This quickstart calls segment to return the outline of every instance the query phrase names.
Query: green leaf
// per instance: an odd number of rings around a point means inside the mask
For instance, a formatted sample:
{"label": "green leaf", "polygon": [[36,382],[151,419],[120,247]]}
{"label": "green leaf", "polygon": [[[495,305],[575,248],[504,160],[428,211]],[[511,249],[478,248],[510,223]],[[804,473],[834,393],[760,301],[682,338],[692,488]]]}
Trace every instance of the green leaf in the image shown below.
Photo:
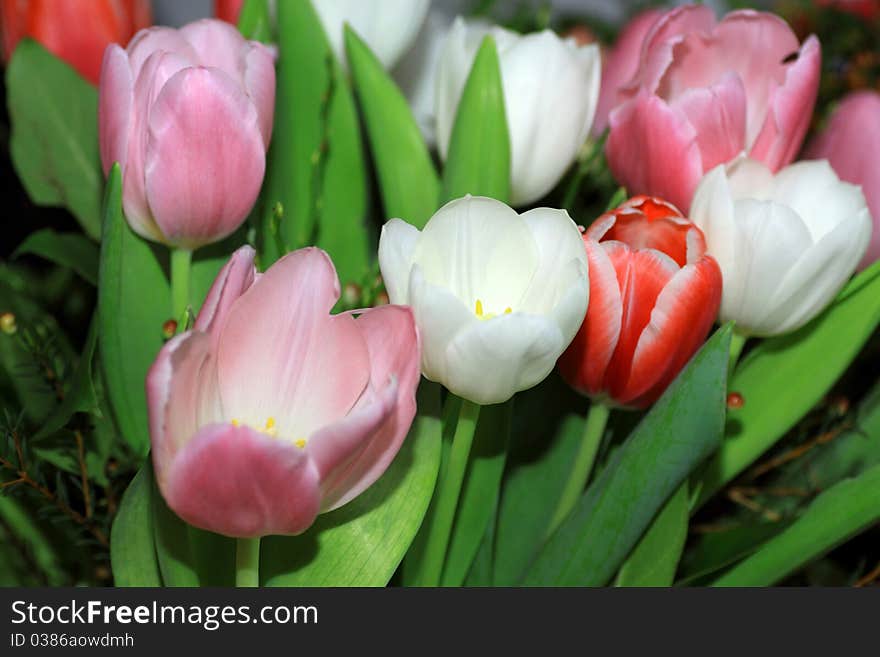
{"label": "green leaf", "polygon": [[247,39],[256,40],[265,43],[270,43],[272,39],[271,28],[271,18],[267,0],[245,0],[240,10],[238,21],[238,28],[241,34]]}
{"label": "green leaf", "polygon": [[511,166],[510,161],[510,146],[499,60],[494,39],[486,35],[478,51],[460,99],[450,139],[447,158],[443,174],[442,201],[448,201],[468,194],[486,196],[507,202],[510,195]]}
{"label": "green leaf", "polygon": [[406,99],[381,63],[352,29],[345,25],[345,44],[354,84],[361,106],[378,176],[386,218],[400,217],[421,230],[436,210],[439,196],[439,180],[430,155]]}
{"label": "green leaf", "polygon": [[139,456],[145,456],[149,447],[147,412],[144,385],[147,372],[163,343],[162,325],[171,315],[170,289],[163,269],[151,245],[133,233],[122,214],[121,201],[121,177],[118,165],[114,165],[108,178],[106,189],[104,231],[102,236],[98,294],[99,334],[99,348],[111,407],[123,439]]}
{"label": "green leaf", "polygon": [[35,41],[24,39],[16,47],[6,72],[6,85],[11,127],[10,150],[14,166],[31,200],[38,205],[65,207],[71,211],[87,234],[97,240],[101,233],[101,202],[102,176],[98,147],[97,120],[97,90],[64,62],[51,54]]}
{"label": "green leaf", "polygon": [[[746,356],[736,369],[730,383],[730,389],[741,394],[745,402],[742,408],[730,410],[724,441],[721,448],[700,474],[698,508],[770,448],[812,408],[819,402],[850,364],[880,322],[880,261],[861,273],[846,286],[824,313],[794,333],[764,340]],[[805,364],[809,364],[809,376],[804,374]]]}
{"label": "green leaf", "polygon": [[[315,243],[328,252],[335,263],[342,284],[360,281],[369,270],[372,249],[365,221],[367,210],[367,188],[364,156],[354,101],[344,73],[334,58],[317,15],[309,2],[282,2],[277,7],[279,51],[274,132],[267,164],[267,177],[263,192],[263,216],[261,250],[262,263],[265,268],[281,256],[278,241],[287,250]],[[273,237],[274,208],[279,201],[284,209],[278,227],[278,240]]]}
{"label": "green leaf", "polygon": [[616,583],[618,587],[667,587],[673,583],[688,533],[689,507],[688,487],[685,482],[675,493],[657,515],[648,530],[642,537],[619,571]]}
{"label": "green leaf", "polygon": [[9,496],[0,495],[0,530],[8,530],[15,544],[26,550],[30,558],[24,565],[27,569],[24,576],[45,578],[43,582],[39,580],[14,582],[14,585],[32,585],[47,584],[51,586],[60,586],[68,584],[69,575],[65,572],[59,555],[55,547],[31,515],[28,509],[24,508],[21,503]]}
{"label": "green leaf", "polygon": [[12,257],[18,257],[25,254],[31,254],[39,256],[61,266],[70,268],[86,281],[97,286],[99,254],[99,249],[94,243],[78,233],[58,233],[51,228],[47,228],[30,234],[19,246],[14,253]]}
{"label": "green leaf", "polygon": [[441,585],[453,587],[461,585],[469,571],[496,510],[506,458],[513,402],[484,406],[481,410],[455,518],[441,581]]}
{"label": "green leaf", "polygon": [[151,501],[153,486],[153,476],[152,465],[148,460],[134,477],[125,492],[111,530],[111,563],[115,586],[163,586],[155,548]]}
{"label": "green leaf", "polygon": [[155,547],[162,579],[165,585],[170,587],[215,586],[233,586],[235,578],[235,540],[230,538],[192,527],[178,517],[167,505],[153,479],[151,504]]}
{"label": "green leaf", "polygon": [[857,534],[880,521],[880,506],[878,494],[880,490],[880,465],[876,465],[855,478],[842,481],[818,496],[799,519],[777,536],[771,539],[754,554],[733,567],[713,583],[714,586],[767,586],[773,584]]}
{"label": "green leaf", "polygon": [[644,533],[659,510],[695,467],[718,447],[723,430],[726,396],[726,385],[731,329],[729,324],[717,331],[693,358],[613,456],[559,528],[549,539],[524,576],[524,584],[548,586],[605,585],[618,569]]}
{"label": "green leaf", "polygon": [[268,586],[386,586],[412,541],[422,521],[434,489],[440,462],[441,432],[439,386],[422,380],[418,395],[419,414],[402,448],[384,475],[361,495],[337,510],[320,516],[309,531],[297,537],[267,537],[263,539],[261,553],[261,581]]}

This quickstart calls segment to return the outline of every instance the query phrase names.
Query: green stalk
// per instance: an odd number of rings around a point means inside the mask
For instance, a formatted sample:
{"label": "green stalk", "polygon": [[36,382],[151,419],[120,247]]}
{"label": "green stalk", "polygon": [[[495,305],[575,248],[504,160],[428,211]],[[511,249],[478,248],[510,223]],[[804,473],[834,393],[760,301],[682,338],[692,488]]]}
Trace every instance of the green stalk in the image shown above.
{"label": "green stalk", "polygon": [[437,486],[435,511],[432,518],[432,523],[428,531],[424,555],[422,585],[427,586],[435,586],[439,585],[463,482],[481,407],[463,398],[451,447],[448,464]]}
{"label": "green stalk", "polygon": [[240,538],[236,539],[236,576],[235,581],[237,587],[259,587],[260,537],[255,538]]}
{"label": "green stalk", "polygon": [[730,355],[728,367],[728,379],[732,378],[743,348],[748,338],[748,336],[743,335],[734,330],[731,336],[730,349]]}
{"label": "green stalk", "polygon": [[606,404],[594,401],[591,406],[586,419],[584,430],[579,448],[568,479],[566,483],[547,530],[545,538],[549,538],[572,510],[583,492],[591,473],[611,410]]}
{"label": "green stalk", "polygon": [[183,330],[186,319],[185,315],[190,303],[191,269],[192,252],[187,249],[171,249],[171,277],[172,299],[172,318],[178,322],[179,330]]}

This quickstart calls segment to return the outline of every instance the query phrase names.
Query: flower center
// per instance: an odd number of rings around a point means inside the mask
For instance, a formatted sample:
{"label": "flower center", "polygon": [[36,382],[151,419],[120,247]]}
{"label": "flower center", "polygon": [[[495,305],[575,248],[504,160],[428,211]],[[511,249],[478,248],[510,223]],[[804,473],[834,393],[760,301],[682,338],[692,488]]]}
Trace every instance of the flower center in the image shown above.
{"label": "flower center", "polygon": [[[484,312],[483,305],[480,299],[477,299],[475,305],[475,314],[479,319],[484,320],[488,320],[497,317],[497,313],[488,312]],[[511,307],[506,307],[502,314],[510,314],[512,311]]]}
{"label": "flower center", "polygon": [[[278,438],[278,431],[276,425],[275,417],[271,416],[266,419],[265,425],[262,428],[252,427],[259,432],[273,438]],[[308,439],[301,437],[292,441],[295,446],[301,449],[305,448]],[[233,427],[239,427],[243,424],[239,419],[233,418],[230,422]]]}

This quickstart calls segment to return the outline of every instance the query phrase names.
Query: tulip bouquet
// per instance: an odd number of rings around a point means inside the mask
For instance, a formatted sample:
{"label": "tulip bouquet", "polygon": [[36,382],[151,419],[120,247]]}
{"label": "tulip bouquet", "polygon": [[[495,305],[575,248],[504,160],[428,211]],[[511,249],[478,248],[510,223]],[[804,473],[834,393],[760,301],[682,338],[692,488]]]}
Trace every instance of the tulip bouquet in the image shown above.
{"label": "tulip bouquet", "polygon": [[[0,271],[0,564],[0,583],[168,586],[631,586],[873,583],[880,577],[880,393],[877,328],[880,323],[880,94],[868,89],[824,99],[821,37],[795,32],[805,22],[747,8],[719,16],[704,4],[652,9],[633,18],[606,49],[583,24],[526,13],[452,17],[427,0],[250,0],[216,3],[216,15],[178,28],[151,26],[148,2],[36,2],[2,4],[11,161],[31,203],[68,212],[24,209],[43,223],[7,221]],[[80,42],[60,37],[67,14],[91,14]]]}

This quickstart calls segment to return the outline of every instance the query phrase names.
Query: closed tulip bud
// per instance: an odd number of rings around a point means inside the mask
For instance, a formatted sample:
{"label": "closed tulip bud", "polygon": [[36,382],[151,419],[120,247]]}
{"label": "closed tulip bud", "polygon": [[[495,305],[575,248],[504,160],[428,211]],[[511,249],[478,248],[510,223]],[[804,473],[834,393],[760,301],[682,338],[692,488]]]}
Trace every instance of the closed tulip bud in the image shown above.
{"label": "closed tulip bud", "polygon": [[257,197],[265,172],[265,156],[272,130],[275,89],[274,59],[271,51],[260,43],[245,41],[234,27],[221,21],[208,19],[192,23],[181,29],[154,28],[140,32],[125,50],[113,44],[105,53],[100,86],[99,113],[101,157],[105,172],[117,161],[123,172],[123,205],[130,227],[144,238],[190,250],[224,238],[236,230],[246,218]]}
{"label": "closed tulip bud", "polygon": [[590,305],[578,334],[558,363],[563,379],[580,392],[620,407],[646,408],[658,398],[703,342],[716,316],[721,298],[721,272],[716,261],[707,254],[702,232],[669,203],[656,198],[636,197],[598,218],[582,236],[590,271]]}
{"label": "closed tulip bud", "polygon": [[364,491],[386,470],[401,446],[415,414],[415,392],[419,379],[419,344],[411,310],[397,305],[362,311],[357,319],[349,313],[329,315],[340,294],[339,282],[329,256],[313,247],[286,254],[263,274],[255,273],[253,248],[241,247],[218,275],[191,330],[166,342],[148,373],[146,384],[153,461],[159,488],[170,508],[191,525],[229,536],[244,538],[275,534],[297,534],[307,530],[318,514],[340,507]]}
{"label": "closed tulip bud", "polygon": [[482,39],[488,34],[494,38],[500,63],[505,108],[511,147],[511,199],[514,206],[526,205],[540,199],[556,185],[572,163],[590,131],[599,95],[600,74],[600,56],[597,44],[578,47],[573,39],[562,39],[549,30],[523,36],[502,28],[468,23],[458,18],[447,36],[438,67],[435,104],[437,145],[441,156],[445,159],[460,98]]}
{"label": "closed tulip bud", "polygon": [[393,219],[383,227],[379,247],[380,268],[391,303],[412,305],[422,341],[422,371],[427,378],[444,384],[451,392],[480,405],[506,402],[513,394],[539,384],[552,370],[555,362],[577,331],[587,306],[589,290],[585,255],[578,229],[565,211],[539,208],[520,215],[500,201],[488,198],[467,196],[442,206],[421,231],[401,220]]}
{"label": "closed tulip bud", "polygon": [[98,84],[104,50],[112,43],[127,43],[136,32],[152,23],[149,0],[0,0],[0,23],[2,27],[3,50],[5,61],[9,60],[19,40],[25,37],[30,37],[41,43],[49,51],[69,64],[81,75],[94,84]]}
{"label": "closed tulip bud", "polygon": [[712,10],[704,5],[690,5],[671,10],[652,25],[643,43],[640,64],[634,78],[621,92],[628,99],[611,112],[606,152],[612,173],[629,192],[661,196],[687,211],[701,175],[718,165],[728,162],[744,151],[775,171],[791,162],[799,151],[809,124],[818,90],[821,54],[818,40],[812,35],[801,45],[791,28],[777,15],[749,10],[734,11],[717,23]]}
{"label": "closed tulip bud", "polygon": [[709,253],[718,260],[723,274],[724,288],[720,314],[722,321],[735,320],[737,331],[743,335],[768,336],[783,334],[801,327],[822,311],[832,300],[853,272],[866,250],[871,234],[871,220],[862,191],[854,185],[841,182],[827,161],[802,161],[785,168],[774,175],[767,166],[742,157],[730,165],[714,168],[701,182],[694,197],[691,214],[693,220],[704,232]]}
{"label": "closed tulip bud", "polygon": [[827,159],[834,170],[844,181],[861,186],[871,214],[874,228],[870,244],[860,264],[863,269],[880,257],[880,93],[869,91],[860,91],[848,95],[833,113],[826,128],[812,143],[806,152],[809,159]]}

